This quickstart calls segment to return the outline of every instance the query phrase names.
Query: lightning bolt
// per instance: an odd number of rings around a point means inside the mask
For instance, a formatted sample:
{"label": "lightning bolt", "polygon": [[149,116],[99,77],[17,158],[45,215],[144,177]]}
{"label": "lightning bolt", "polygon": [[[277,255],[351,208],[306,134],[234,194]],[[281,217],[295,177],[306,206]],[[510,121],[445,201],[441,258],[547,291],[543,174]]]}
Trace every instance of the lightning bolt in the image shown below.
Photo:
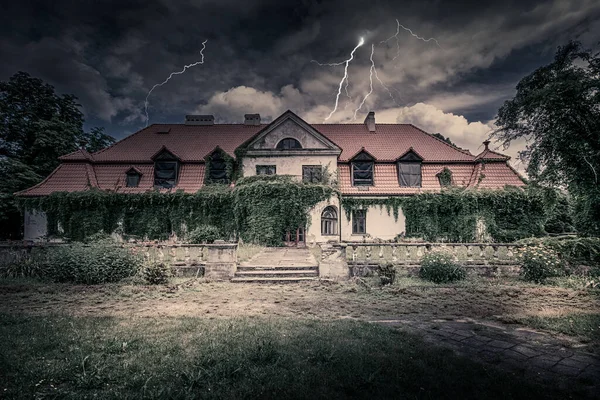
{"label": "lightning bolt", "polygon": [[388,93],[390,97],[396,106],[398,106],[398,104],[395,99],[391,91],[383,82],[379,77],[376,68],[373,68],[374,73],[376,78],[380,84]]}
{"label": "lightning bolt", "polygon": [[411,29],[406,27],[401,24],[398,19],[396,19],[397,25],[397,30],[395,34],[385,40],[379,43],[385,43],[394,38],[396,39],[397,51],[397,55],[392,59],[394,60],[399,57],[400,53],[399,38],[400,28],[401,28],[407,31],[414,37],[422,41],[427,42],[431,42],[431,41],[435,42],[437,46],[441,48],[440,44],[436,39],[432,37],[427,39],[417,35]]}
{"label": "lightning bolt", "polygon": [[191,64],[185,65],[181,71],[174,72],[169,75],[163,82],[156,84],[152,87],[146,96],[144,104],[146,117],[146,126],[148,126],[149,122],[148,106],[149,104],[148,100],[150,95],[156,88],[161,86],[165,84],[175,75],[179,75],[184,74],[186,70],[190,68],[204,63],[204,56],[203,52],[206,48],[206,44],[208,40],[205,40],[202,44],[202,49],[200,50],[201,60]]}
{"label": "lightning bolt", "polygon": [[348,68],[350,63],[354,58],[354,54],[356,50],[364,44],[364,38],[361,37],[356,47],[352,51],[348,59],[338,63],[320,63],[315,60],[311,60],[311,62],[314,62],[320,66],[334,66],[345,65],[344,70],[344,76],[340,81],[334,108],[329,115],[325,119],[325,121],[329,120],[333,114],[337,111],[340,96],[345,82],[346,82],[346,94],[350,99],[350,96],[347,89],[348,85]]}
{"label": "lightning bolt", "polygon": [[375,69],[375,64],[373,59],[374,51],[374,46],[372,43],[372,49],[370,57],[371,64],[370,71],[369,79],[370,81],[370,88],[369,92],[365,95],[357,109],[355,109],[353,119],[353,121],[356,120],[357,114],[360,110],[366,101],[368,97],[372,94],[373,90],[373,73]]}

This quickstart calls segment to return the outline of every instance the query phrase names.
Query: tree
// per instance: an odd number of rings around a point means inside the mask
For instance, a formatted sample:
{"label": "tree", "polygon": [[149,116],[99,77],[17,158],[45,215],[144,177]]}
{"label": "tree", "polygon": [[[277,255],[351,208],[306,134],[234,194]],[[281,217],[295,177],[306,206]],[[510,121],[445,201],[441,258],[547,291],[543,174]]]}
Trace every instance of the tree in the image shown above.
{"label": "tree", "polygon": [[568,188],[575,202],[574,221],[579,232],[600,235],[600,59],[598,55],[582,49],[579,42],[571,42],[559,48],[553,62],[536,70],[518,83],[516,95],[499,109],[496,123],[499,129],[493,134],[507,146],[516,139],[525,138],[528,144],[526,149],[520,153],[520,158],[528,162],[527,173],[532,180],[543,185]]}
{"label": "tree", "polygon": [[85,132],[83,128],[84,118],[76,97],[70,94],[62,95],[56,94],[52,86],[24,72],[18,72],[7,81],[0,82],[0,171],[3,181],[0,191],[0,213],[0,237],[16,237],[20,229],[20,216],[12,193],[34,185],[51,173],[59,165],[58,157],[76,150],[83,145],[89,151],[93,152],[114,143],[114,139],[104,133],[102,128],[94,128],[89,132]]}
{"label": "tree", "polygon": [[453,143],[449,137],[446,137],[444,136],[440,133],[435,133],[431,135],[435,137],[436,137],[441,140],[442,140],[451,145],[455,147],[459,147],[454,143]]}

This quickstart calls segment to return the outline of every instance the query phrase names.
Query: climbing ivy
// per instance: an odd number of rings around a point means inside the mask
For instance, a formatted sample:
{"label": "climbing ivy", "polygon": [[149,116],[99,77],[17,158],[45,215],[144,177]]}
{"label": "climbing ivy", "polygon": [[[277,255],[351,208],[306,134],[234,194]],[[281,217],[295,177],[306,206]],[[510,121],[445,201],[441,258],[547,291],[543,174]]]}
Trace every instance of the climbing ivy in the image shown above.
{"label": "climbing ivy", "polygon": [[204,183],[209,184],[214,183],[210,181],[211,162],[214,154],[218,152],[224,160],[226,164],[226,175],[229,182],[233,181],[235,177],[236,173],[236,162],[234,158],[224,151],[218,146],[212,153],[208,155],[204,158],[205,162],[205,168]]}
{"label": "climbing ivy", "polygon": [[476,239],[476,222],[481,219],[485,222],[487,232],[495,241],[508,242],[527,237],[538,236],[544,233],[544,225],[548,217],[547,212],[549,199],[552,197],[548,192],[538,188],[522,189],[508,186],[503,190],[495,190],[452,188],[445,189],[438,193],[422,193],[408,197],[368,198],[342,198],[341,202],[349,221],[353,210],[372,206],[385,207],[388,213],[397,220],[401,209],[406,218],[406,236],[421,237],[427,241],[470,242]]}
{"label": "climbing ivy", "polygon": [[191,194],[180,191],[169,193],[154,191],[137,194],[127,194],[96,190],[69,193],[58,192],[45,197],[20,199],[23,209],[34,209],[43,211],[48,215],[49,234],[62,236],[72,240],[82,240],[99,232],[118,232],[128,236],[152,239],[165,239],[174,233],[183,238],[197,227],[209,225],[214,226],[232,239],[240,237],[247,241],[268,245],[281,245],[282,235],[287,229],[295,229],[308,223],[308,211],[319,202],[327,199],[336,193],[332,187],[325,185],[305,184],[284,176],[242,178],[233,188],[223,184],[206,185],[195,193]]}
{"label": "climbing ivy", "polygon": [[444,168],[437,176],[442,187],[448,187],[452,185],[452,172],[446,167],[444,167]]}

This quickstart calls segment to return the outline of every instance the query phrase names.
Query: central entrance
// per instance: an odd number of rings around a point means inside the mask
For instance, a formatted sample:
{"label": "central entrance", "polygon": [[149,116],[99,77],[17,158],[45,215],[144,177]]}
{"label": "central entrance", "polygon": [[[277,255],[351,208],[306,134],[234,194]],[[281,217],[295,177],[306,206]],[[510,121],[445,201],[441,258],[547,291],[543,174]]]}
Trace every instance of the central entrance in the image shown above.
{"label": "central entrance", "polygon": [[284,233],[283,240],[285,246],[290,247],[305,247],[305,227],[299,227],[295,230],[289,230]]}

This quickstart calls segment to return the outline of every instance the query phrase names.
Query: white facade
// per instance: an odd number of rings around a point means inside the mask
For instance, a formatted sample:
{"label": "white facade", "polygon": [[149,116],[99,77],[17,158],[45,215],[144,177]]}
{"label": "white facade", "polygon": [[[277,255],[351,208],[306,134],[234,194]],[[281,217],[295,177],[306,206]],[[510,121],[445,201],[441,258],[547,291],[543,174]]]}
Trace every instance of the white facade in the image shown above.
{"label": "white facade", "polygon": [[[247,153],[243,160],[243,170],[244,176],[253,176],[257,174],[257,166],[275,166],[275,175],[290,175],[302,180],[303,172],[303,166],[322,166],[333,180],[337,180],[337,161],[340,151],[338,147],[301,120],[291,117],[265,131],[249,144]],[[384,240],[392,240],[399,234],[405,232],[405,218],[401,211],[397,220],[383,208],[375,206],[366,210],[365,221],[366,233],[354,233],[352,220],[348,221],[345,212],[340,206],[339,199],[335,196],[328,200],[319,203],[310,212],[310,221],[305,233],[305,242],[309,245],[331,241],[358,241],[379,239]],[[337,222],[332,230],[336,233],[331,234],[331,225],[329,225],[329,232],[325,232],[322,222],[322,214],[327,206],[332,206],[337,215]],[[297,140],[302,147],[298,149],[286,150],[277,148],[281,141],[290,138]]]}

